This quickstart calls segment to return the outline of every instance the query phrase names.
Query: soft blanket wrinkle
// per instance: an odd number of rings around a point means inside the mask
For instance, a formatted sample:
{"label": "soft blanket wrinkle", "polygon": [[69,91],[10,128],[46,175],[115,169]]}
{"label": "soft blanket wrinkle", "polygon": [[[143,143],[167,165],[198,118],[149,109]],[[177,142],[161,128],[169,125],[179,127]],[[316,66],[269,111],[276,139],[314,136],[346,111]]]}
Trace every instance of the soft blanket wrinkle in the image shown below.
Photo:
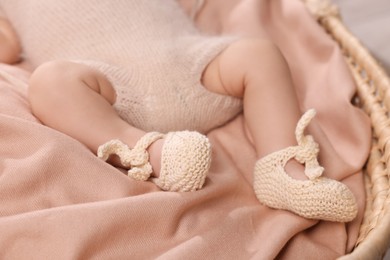
{"label": "soft blanket wrinkle", "polygon": [[370,127],[367,117],[350,103],[355,90],[355,86],[338,47],[307,12],[299,0],[262,1],[262,15],[259,19],[265,21],[267,35],[276,41],[291,67],[302,109],[315,108],[318,114],[309,130],[320,144],[320,161],[325,168],[324,175],[341,180],[351,188],[359,203],[359,215],[353,222],[345,224],[307,220],[285,211],[269,209],[258,202],[252,189],[253,171],[256,160],[255,151],[245,134],[242,115],[208,134],[213,148],[213,161],[204,189],[189,193],[161,192],[152,182],[138,182],[127,177],[124,171],[113,167],[100,160],[76,140],[43,125],[31,114],[26,95],[30,71],[14,66],[0,65],[0,259],[230,259],[333,259],[350,251],[355,243],[364,208],[364,189],[361,169],[365,162],[370,144]]}

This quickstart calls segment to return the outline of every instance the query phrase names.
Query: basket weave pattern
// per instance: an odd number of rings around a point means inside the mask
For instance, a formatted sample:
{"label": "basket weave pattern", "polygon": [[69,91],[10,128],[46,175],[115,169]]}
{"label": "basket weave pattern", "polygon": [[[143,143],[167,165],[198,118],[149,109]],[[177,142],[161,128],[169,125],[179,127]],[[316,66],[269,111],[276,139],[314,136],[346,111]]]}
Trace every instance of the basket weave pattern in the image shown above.
{"label": "basket weave pattern", "polygon": [[355,248],[351,254],[343,256],[339,259],[381,259],[390,245],[390,189],[389,185],[390,169],[388,165],[390,161],[390,121],[389,117],[390,109],[390,79],[386,72],[378,62],[362,44],[344,25],[341,19],[336,6],[325,0],[304,0],[305,4],[317,19],[320,24],[339,45],[341,49],[357,85],[357,90],[355,102],[370,117],[373,133],[372,144],[370,154],[364,170],[364,177],[366,193],[366,206],[363,221],[360,227],[359,236]]}

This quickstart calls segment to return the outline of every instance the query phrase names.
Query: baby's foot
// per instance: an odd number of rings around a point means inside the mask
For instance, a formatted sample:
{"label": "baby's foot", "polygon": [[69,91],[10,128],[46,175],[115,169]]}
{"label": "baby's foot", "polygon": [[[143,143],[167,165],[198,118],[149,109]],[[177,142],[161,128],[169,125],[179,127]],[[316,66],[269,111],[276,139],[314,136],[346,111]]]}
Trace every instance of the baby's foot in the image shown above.
{"label": "baby's foot", "polygon": [[97,153],[98,157],[106,161],[110,159],[111,155],[117,155],[120,161],[120,165],[127,169],[128,169],[128,175],[133,178],[137,180],[144,181],[148,180],[153,172],[153,168],[149,161],[150,158],[149,153],[147,150],[151,144],[164,137],[164,135],[156,132],[152,132],[146,134],[137,141],[137,142],[132,149],[126,144],[119,140],[115,139],[108,142],[104,144],[99,147]]}
{"label": "baby's foot", "polygon": [[194,191],[202,188],[211,164],[211,145],[207,137],[197,132],[189,131],[180,131],[178,132],[169,132],[165,137],[161,152],[161,161],[160,176],[151,180],[163,190],[178,191]]}
{"label": "baby's foot", "polygon": [[[345,184],[338,181],[322,177],[323,168],[318,164],[317,157],[319,150],[318,144],[314,142],[313,136],[304,136],[303,131],[315,114],[311,109],[303,115],[298,123],[296,131],[296,136],[298,144],[270,154],[257,161],[254,172],[254,188],[256,195],[260,202],[272,208],[288,210],[306,218],[342,222],[348,222],[354,219],[357,214],[357,205],[354,196]],[[304,165],[304,174],[309,178],[307,179],[300,174],[302,171],[296,163],[300,162]],[[288,163],[291,170],[289,174],[286,173],[285,168]]]}
{"label": "baby's foot", "polygon": [[[164,138],[157,140],[153,143],[147,148],[147,152],[149,153],[149,161],[152,167],[153,172],[151,173],[151,177],[159,177],[160,173],[161,165],[161,155],[162,149],[164,142]],[[109,158],[105,160],[111,164],[111,165],[129,170],[131,168],[127,165],[124,165],[121,160],[121,159],[117,153],[117,149],[119,148],[112,148],[113,150],[112,149],[113,154],[110,154]],[[124,143],[123,146],[124,146],[126,150],[127,148]],[[129,149],[131,150],[133,148],[128,148]]]}
{"label": "baby's foot", "polygon": [[155,132],[147,133],[135,144],[134,148],[130,148],[125,144],[119,140],[112,140],[100,146],[97,153],[99,157],[105,160],[109,159],[111,155],[115,154],[119,157],[121,165],[129,169],[128,175],[137,180],[145,181],[152,177],[151,180],[163,190],[178,191],[193,191],[202,188],[211,163],[211,146],[207,137],[197,132],[183,131],[179,132],[171,132],[165,135]]}
{"label": "baby's foot", "polygon": [[288,161],[285,167],[286,173],[292,178],[296,180],[306,180],[308,179],[304,172],[305,166],[300,163],[293,159],[293,160]]}
{"label": "baby's foot", "polygon": [[161,164],[161,158],[162,148],[164,144],[165,139],[160,139],[151,144],[147,150],[149,153],[149,161],[152,166],[153,172],[151,175],[152,177],[157,178],[160,176]]}

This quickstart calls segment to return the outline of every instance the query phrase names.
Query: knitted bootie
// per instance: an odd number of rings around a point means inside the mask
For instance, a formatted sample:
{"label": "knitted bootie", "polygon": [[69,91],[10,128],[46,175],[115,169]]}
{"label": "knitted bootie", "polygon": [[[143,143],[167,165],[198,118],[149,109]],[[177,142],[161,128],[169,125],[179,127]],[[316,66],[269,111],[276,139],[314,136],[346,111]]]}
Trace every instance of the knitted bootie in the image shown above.
{"label": "knitted bootie", "polygon": [[193,191],[202,188],[211,162],[211,146],[207,137],[197,132],[182,131],[180,132],[171,132],[165,135],[157,132],[152,132],[148,133],[141,138],[132,149],[122,142],[118,140],[112,140],[100,146],[97,153],[98,157],[107,160],[111,154],[115,154],[119,156],[122,165],[129,168],[127,175],[137,180],[145,181],[149,179],[153,170],[149,160],[149,155],[146,149],[154,142],[159,139],[166,138],[162,147],[161,162],[160,178],[153,178],[152,181],[163,190],[172,191]]}
{"label": "knitted bootie", "polygon": [[[319,146],[310,135],[304,136],[304,130],[311,120],[315,115],[315,110],[308,110],[299,121],[295,133],[298,146],[293,146],[270,154],[257,161],[254,172],[254,190],[260,202],[272,208],[288,210],[306,218],[340,222],[348,222],[354,219],[357,214],[357,205],[354,196],[347,186],[338,181],[322,177],[323,168],[318,164],[317,157],[319,150]],[[299,162],[305,164],[305,174],[309,179],[304,181],[292,179],[285,171],[284,168],[287,162],[294,157]]]}

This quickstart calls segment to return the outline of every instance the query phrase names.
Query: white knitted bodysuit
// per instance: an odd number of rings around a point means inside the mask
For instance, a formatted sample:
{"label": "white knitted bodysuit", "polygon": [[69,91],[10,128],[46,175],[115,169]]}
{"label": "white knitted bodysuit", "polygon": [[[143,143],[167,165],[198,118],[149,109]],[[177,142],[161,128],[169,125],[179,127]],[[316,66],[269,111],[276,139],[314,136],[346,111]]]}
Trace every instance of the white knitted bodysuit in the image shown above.
{"label": "white knitted bodysuit", "polygon": [[241,111],[241,100],[209,92],[200,83],[201,75],[207,64],[231,42],[232,38],[201,36],[190,20],[174,0],[117,0],[113,1],[95,0],[0,0],[0,8],[13,25],[20,38],[26,59],[35,67],[47,61],[59,59],[71,60],[87,64],[100,70],[109,78],[117,92],[117,99],[114,105],[120,116],[131,124],[146,131],[156,131],[165,132],[185,129],[206,132],[227,122]]}

